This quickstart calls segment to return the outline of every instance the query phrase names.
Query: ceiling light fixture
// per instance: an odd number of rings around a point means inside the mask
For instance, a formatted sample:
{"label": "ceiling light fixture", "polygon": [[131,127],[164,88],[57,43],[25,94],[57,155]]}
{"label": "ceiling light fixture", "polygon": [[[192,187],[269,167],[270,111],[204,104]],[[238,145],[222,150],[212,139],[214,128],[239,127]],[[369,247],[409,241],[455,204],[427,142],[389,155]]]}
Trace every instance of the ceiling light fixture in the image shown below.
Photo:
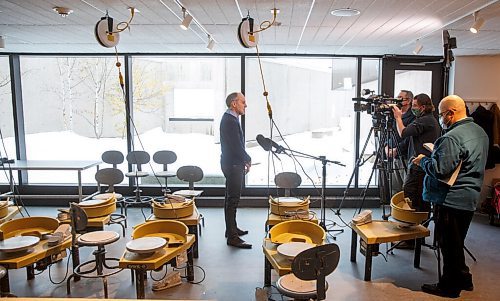
{"label": "ceiling light fixture", "polygon": [[54,11],[60,15],[60,16],[65,18],[73,12],[74,11],[70,9],[65,7],[54,7],[53,10]]}
{"label": "ceiling light fixture", "polygon": [[473,33],[478,33],[480,29],[484,24],[485,20],[484,19],[480,17],[478,18],[479,11],[473,13],[474,21],[474,23],[471,28],[470,26],[470,31]]}
{"label": "ceiling light fixture", "polygon": [[423,46],[417,38],[415,47],[413,51],[414,56],[415,55],[418,55],[421,51],[423,48]]}
{"label": "ceiling light fixture", "polygon": [[189,28],[190,24],[192,21],[193,17],[187,11],[184,7],[182,7],[183,17],[184,18],[180,26],[183,30],[187,30]]}
{"label": "ceiling light fixture", "polygon": [[2,36],[0,36],[0,49],[4,49],[5,47],[5,38]]}
{"label": "ceiling light fixture", "polygon": [[206,48],[210,51],[213,51],[213,49],[215,45],[215,39],[214,41],[210,35],[208,35],[208,43]]}
{"label": "ceiling light fixture", "polygon": [[331,11],[331,13],[333,16],[342,17],[348,17],[355,16],[360,14],[360,11],[356,9],[348,8],[342,8],[338,9],[335,9]]}

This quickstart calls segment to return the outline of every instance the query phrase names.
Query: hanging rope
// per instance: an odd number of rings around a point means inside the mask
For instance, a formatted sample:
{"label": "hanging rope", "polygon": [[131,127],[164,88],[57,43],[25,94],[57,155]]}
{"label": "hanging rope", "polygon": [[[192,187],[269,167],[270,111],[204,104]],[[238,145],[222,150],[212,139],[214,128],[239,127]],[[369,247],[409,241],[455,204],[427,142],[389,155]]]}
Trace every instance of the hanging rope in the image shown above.
{"label": "hanging rope", "polygon": [[265,96],[267,108],[269,118],[272,120],[272,108],[268,98],[268,94],[269,94],[267,90],[263,73],[263,71],[259,52],[258,45],[255,46],[259,65],[259,66],[262,83],[264,92],[263,93],[264,98]]}

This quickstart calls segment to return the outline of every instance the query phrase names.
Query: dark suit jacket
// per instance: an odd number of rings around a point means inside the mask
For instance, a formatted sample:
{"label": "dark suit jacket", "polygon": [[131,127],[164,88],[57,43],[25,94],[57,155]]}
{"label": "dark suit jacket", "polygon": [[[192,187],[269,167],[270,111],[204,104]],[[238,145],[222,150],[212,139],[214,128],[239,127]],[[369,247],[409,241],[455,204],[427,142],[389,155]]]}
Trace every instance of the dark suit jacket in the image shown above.
{"label": "dark suit jacket", "polygon": [[220,126],[221,156],[221,166],[240,165],[244,165],[251,162],[251,158],[248,154],[245,149],[244,139],[243,134],[238,118],[226,112],[223,116],[221,120]]}

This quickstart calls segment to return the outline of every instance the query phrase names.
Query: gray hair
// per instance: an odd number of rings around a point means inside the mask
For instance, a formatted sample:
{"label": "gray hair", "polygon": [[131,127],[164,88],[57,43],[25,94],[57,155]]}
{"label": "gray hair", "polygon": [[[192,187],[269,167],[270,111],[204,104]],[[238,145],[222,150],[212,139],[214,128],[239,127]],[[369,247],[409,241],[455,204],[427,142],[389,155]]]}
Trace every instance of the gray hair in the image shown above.
{"label": "gray hair", "polygon": [[400,91],[406,93],[406,97],[410,99],[411,100],[415,99],[414,98],[414,96],[412,92],[408,90],[402,90]]}
{"label": "gray hair", "polygon": [[230,107],[232,102],[237,98],[240,93],[238,92],[234,92],[230,94],[229,94],[226,99],[226,104],[228,108]]}

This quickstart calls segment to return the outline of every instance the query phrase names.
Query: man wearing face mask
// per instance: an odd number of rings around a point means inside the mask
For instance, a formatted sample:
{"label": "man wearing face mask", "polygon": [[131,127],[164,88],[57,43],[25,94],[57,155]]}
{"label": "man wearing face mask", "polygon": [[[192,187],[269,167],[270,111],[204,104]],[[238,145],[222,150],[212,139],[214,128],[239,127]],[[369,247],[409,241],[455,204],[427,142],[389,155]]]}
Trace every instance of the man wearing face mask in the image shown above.
{"label": "man wearing face mask", "polygon": [[[413,164],[420,166],[426,173],[424,181],[424,199],[436,204],[435,216],[435,237],[439,244],[443,258],[443,273],[437,284],[423,284],[422,290],[428,293],[441,296],[454,298],[459,297],[461,290],[473,291],[472,276],[465,262],[464,249],[464,242],[477,205],[483,181],[489,143],[488,136],[482,128],[473,122],[472,118],[467,117],[465,103],[459,96],[451,95],[444,98],[439,105],[439,120],[446,133],[436,141],[433,151],[429,156],[421,154],[413,160]],[[455,182],[450,186],[444,183],[457,169],[459,170]]]}
{"label": "man wearing face mask", "polygon": [[[423,186],[423,181],[425,173],[418,165],[411,164],[411,160],[419,155],[430,155],[430,151],[424,148],[423,143],[433,143],[440,135],[440,128],[438,122],[433,114],[434,106],[430,97],[426,94],[417,94],[413,100],[411,111],[417,117],[414,121],[406,127],[403,122],[401,110],[393,106],[393,110],[398,132],[402,139],[409,137],[409,151],[408,155],[410,159],[408,169],[403,186],[404,195],[412,201],[412,207],[418,211],[430,211],[430,204],[426,202],[424,203],[422,198]],[[414,244],[414,240],[410,241],[404,242],[398,245],[399,248],[412,248]]]}

